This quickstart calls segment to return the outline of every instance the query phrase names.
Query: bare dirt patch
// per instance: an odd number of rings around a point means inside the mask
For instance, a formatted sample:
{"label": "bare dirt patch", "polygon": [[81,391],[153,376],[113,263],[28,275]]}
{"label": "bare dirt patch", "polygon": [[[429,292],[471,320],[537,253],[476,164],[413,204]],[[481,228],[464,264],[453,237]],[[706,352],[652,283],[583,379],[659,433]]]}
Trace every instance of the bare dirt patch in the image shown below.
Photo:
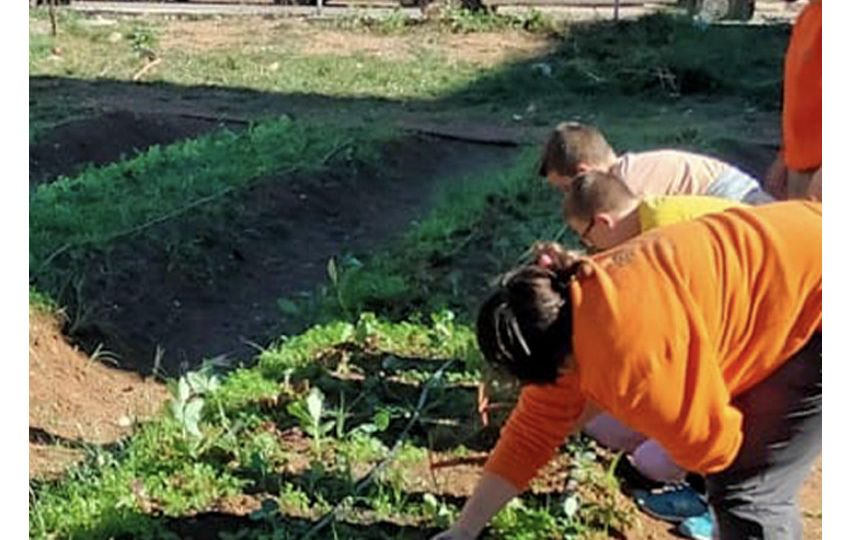
{"label": "bare dirt patch", "polygon": [[489,32],[465,34],[439,33],[421,33],[414,31],[401,35],[360,34],[350,32],[311,28],[302,30],[306,39],[298,40],[304,44],[300,52],[310,55],[354,55],[359,54],[394,60],[414,60],[425,51],[443,55],[449,63],[467,62],[483,67],[494,67],[502,63],[526,60],[549,53],[553,47],[552,41],[545,36],[517,31]]}
{"label": "bare dirt patch", "polygon": [[61,332],[60,324],[54,317],[31,308],[29,336],[29,377],[30,476],[48,476],[62,471],[66,466],[79,460],[83,455],[80,449],[87,444],[102,445],[114,442],[130,434],[137,423],[154,415],[167,397],[167,392],[161,384],[109,368],[68,344]]}
{"label": "bare dirt patch", "polygon": [[297,19],[281,21],[254,17],[227,19],[176,20],[166,22],[160,41],[162,51],[197,51],[224,50],[236,47],[246,50],[272,49],[283,51],[291,50],[308,55],[362,55],[397,61],[413,61],[425,50],[443,55],[451,62],[465,61],[490,68],[504,62],[523,60],[548,53],[554,43],[548,36],[515,30],[458,34],[447,32],[421,31],[415,26],[398,33],[382,33],[365,29],[351,30],[338,29]]}
{"label": "bare dirt patch", "polygon": [[451,34],[440,40],[440,46],[444,49],[448,59],[455,62],[462,61],[467,61],[483,67],[493,67],[503,63],[525,61],[538,57],[543,57],[553,51],[555,45],[552,40],[542,35],[516,31],[505,31],[496,33]]}
{"label": "bare dirt patch", "polygon": [[259,17],[222,18],[205,18],[194,20],[171,20],[163,23],[163,29],[158,46],[164,51],[174,50],[181,52],[201,52],[222,49],[242,48],[275,43],[281,44],[283,36],[279,30],[282,23]]}
{"label": "bare dirt patch", "polygon": [[70,176],[89,165],[100,165],[131,157],[155,145],[163,145],[190,138],[222,127],[227,124],[212,119],[208,120],[163,114],[145,114],[126,111],[116,111],[89,118],[70,121],[49,131],[30,147],[30,187],[52,180],[61,175]]}

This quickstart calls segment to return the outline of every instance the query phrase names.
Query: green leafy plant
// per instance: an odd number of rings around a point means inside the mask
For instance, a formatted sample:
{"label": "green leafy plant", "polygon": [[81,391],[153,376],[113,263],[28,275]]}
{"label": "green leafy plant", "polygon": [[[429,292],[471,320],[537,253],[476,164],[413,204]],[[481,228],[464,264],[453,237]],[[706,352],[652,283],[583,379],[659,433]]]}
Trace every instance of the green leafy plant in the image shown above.
{"label": "green leafy plant", "polygon": [[463,7],[449,7],[441,12],[439,23],[446,26],[453,32],[461,33],[490,32],[509,29],[540,33],[547,32],[553,33],[559,30],[559,26],[554,19],[537,10],[530,10],[524,13],[507,15],[499,14],[493,11],[485,10],[473,10]]}
{"label": "green leafy plant", "polygon": [[202,368],[201,370],[187,373],[176,381],[169,381],[168,386],[172,398],[169,404],[169,410],[172,416],[181,426],[185,435],[200,439],[202,435],[199,426],[204,405],[205,396],[217,390],[220,385],[219,377],[210,372],[209,368]]}
{"label": "green leafy plant", "polygon": [[423,495],[423,502],[422,506],[424,515],[434,527],[441,528],[446,528],[452,525],[457,518],[459,513],[457,508],[440,500],[430,492]]}
{"label": "green leafy plant", "polygon": [[313,387],[306,397],[292,402],[287,406],[287,412],[297,419],[302,430],[310,436],[313,440],[313,448],[316,454],[320,454],[322,442],[331,431],[335,428],[336,424],[335,420],[323,420],[326,416],[324,395],[319,388]]}
{"label": "green leafy plant", "polygon": [[518,540],[537,540],[543,538],[560,538],[564,536],[556,516],[547,508],[542,508],[531,506],[520,498],[515,498],[493,518],[490,528],[502,538],[510,538]]}
{"label": "green leafy plant", "polygon": [[150,54],[157,45],[158,40],[156,35],[152,29],[148,27],[136,26],[131,29],[126,35],[125,37],[131,44],[134,51],[141,54]]}

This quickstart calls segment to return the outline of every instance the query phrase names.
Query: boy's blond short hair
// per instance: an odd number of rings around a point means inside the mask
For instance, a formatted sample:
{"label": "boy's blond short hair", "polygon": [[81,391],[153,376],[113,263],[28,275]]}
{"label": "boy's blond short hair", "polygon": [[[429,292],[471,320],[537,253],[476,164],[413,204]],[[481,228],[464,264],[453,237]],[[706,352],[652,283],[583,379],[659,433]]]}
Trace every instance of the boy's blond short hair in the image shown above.
{"label": "boy's blond short hair", "polygon": [[589,221],[596,215],[605,212],[616,212],[625,209],[636,197],[619,177],[610,173],[598,171],[589,171],[576,177],[569,192],[564,195],[562,210],[565,221],[568,217]]}
{"label": "boy's blond short hair", "polygon": [[565,176],[572,177],[578,174],[578,165],[582,163],[592,166],[604,165],[616,158],[616,153],[599,130],[592,126],[574,122],[565,122],[560,124],[553,130],[545,144],[538,171],[541,177],[546,177],[552,172]]}

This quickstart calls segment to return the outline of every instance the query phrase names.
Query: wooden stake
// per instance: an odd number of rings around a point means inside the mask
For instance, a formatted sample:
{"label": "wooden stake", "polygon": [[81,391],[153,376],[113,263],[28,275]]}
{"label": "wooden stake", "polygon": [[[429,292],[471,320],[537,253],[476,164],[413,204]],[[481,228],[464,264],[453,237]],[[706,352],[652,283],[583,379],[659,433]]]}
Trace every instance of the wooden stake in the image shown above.
{"label": "wooden stake", "polygon": [[57,37],[57,25],[55,9],[56,4],[57,0],[48,0],[48,9],[51,26],[51,33],[52,37]]}

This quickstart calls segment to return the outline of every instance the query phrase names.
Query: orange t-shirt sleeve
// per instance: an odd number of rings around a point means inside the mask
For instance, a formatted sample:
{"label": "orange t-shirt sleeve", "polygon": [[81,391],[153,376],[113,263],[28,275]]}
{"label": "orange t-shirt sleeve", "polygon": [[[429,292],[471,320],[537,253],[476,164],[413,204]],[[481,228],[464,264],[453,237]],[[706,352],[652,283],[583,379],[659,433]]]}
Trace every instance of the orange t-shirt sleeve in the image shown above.
{"label": "orange t-shirt sleeve", "polygon": [[783,144],[785,163],[790,169],[800,171],[816,168],[821,165],[822,153],[822,27],[821,1],[813,1],[800,13],[794,27],[785,59],[783,111],[782,115],[783,129]]}
{"label": "orange t-shirt sleeve", "polygon": [[557,449],[573,431],[585,407],[585,399],[580,391],[577,373],[571,370],[560,377],[555,385],[527,385],[522,389],[518,403],[503,429],[499,440],[485,465],[486,471],[504,478],[521,491],[525,489],[540,469],[551,460]]}

